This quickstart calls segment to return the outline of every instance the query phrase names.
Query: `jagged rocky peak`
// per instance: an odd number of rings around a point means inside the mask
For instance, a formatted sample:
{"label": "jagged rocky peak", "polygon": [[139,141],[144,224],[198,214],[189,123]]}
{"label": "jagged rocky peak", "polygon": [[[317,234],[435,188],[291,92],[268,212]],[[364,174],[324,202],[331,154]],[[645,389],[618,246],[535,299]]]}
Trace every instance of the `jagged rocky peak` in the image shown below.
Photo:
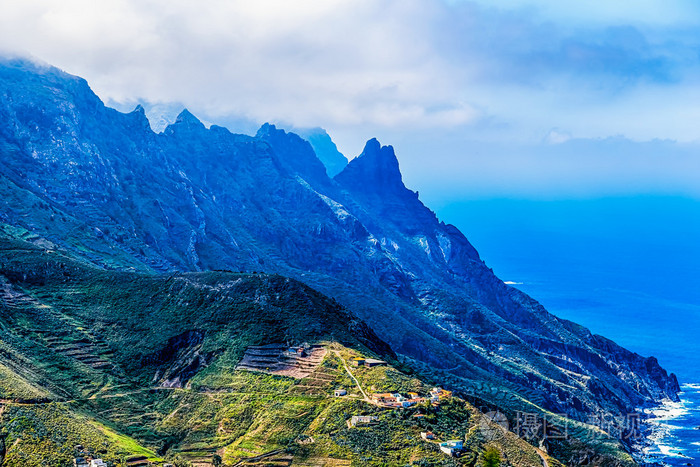
{"label": "jagged rocky peak", "polygon": [[392,146],[382,146],[376,138],[372,138],[367,142],[363,151],[358,157],[349,162],[346,168],[335,177],[336,181],[346,188],[360,190],[382,194],[404,194],[408,191],[403,183],[398,161]]}
{"label": "jagged rocky peak", "polygon": [[167,134],[171,134],[176,131],[185,130],[191,131],[198,130],[206,129],[205,125],[187,109],[183,109],[177,117],[174,123],[166,127],[165,132]]}
{"label": "jagged rocky peak", "polygon": [[175,124],[182,124],[190,126],[194,126],[204,128],[204,124],[187,109],[185,107],[176,119]]}
{"label": "jagged rocky peak", "polygon": [[150,123],[145,111],[144,107],[139,103],[128,115],[136,124],[144,129],[150,129]]}
{"label": "jagged rocky peak", "polygon": [[277,129],[276,125],[266,122],[259,128],[255,137],[265,139],[266,137],[277,136],[283,136],[287,133],[282,129]]}

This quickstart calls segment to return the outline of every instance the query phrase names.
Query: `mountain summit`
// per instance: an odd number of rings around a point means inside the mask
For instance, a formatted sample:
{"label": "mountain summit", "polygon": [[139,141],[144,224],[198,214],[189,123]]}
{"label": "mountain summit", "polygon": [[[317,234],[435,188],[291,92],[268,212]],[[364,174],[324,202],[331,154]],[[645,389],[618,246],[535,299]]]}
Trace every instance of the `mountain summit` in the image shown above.
{"label": "mountain summit", "polygon": [[362,153],[357,157],[350,161],[343,171],[336,175],[334,179],[345,188],[361,193],[374,193],[380,195],[402,194],[406,191],[399,168],[399,164],[392,146],[381,146],[377,138],[371,138],[366,144]]}
{"label": "mountain summit", "polygon": [[170,135],[180,132],[188,134],[206,129],[205,125],[196,117],[186,109],[183,109],[176,118],[175,122],[167,126],[164,131],[165,134]]}

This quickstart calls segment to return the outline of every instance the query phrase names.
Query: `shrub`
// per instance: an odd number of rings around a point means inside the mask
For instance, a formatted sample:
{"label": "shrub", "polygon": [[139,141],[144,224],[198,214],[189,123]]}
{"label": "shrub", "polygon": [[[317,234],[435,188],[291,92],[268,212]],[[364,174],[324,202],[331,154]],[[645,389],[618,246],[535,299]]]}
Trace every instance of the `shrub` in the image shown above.
{"label": "shrub", "polygon": [[483,467],[499,467],[501,462],[501,456],[500,452],[497,448],[493,447],[488,447],[485,451],[483,455]]}

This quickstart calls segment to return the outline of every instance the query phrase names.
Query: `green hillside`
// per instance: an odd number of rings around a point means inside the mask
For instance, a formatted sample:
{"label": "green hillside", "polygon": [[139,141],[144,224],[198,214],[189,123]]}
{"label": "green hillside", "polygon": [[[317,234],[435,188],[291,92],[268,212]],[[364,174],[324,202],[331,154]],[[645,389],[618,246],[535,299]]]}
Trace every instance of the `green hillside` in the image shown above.
{"label": "green hillside", "polygon": [[[428,393],[430,387],[397,361],[392,351],[365,325],[333,301],[298,282],[280,276],[210,272],[161,276],[101,270],[77,261],[41,242],[41,247],[4,235],[0,240],[0,411],[3,466],[71,465],[74,456],[87,453],[118,466],[139,455],[158,465],[171,461],[177,465],[210,465],[217,455],[228,465],[332,465],[474,465],[487,445],[496,445],[512,465],[541,465],[541,460],[535,449],[512,434],[492,429],[499,436],[484,436],[483,427],[489,424],[472,405],[456,397],[435,406],[388,409],[371,404],[364,395],[385,391]],[[420,431],[433,430],[439,439],[465,439],[465,454],[458,460],[441,453],[436,443],[420,439]],[[272,354],[291,345],[305,346],[310,356],[278,371],[273,369],[279,359]],[[353,367],[348,362],[355,356],[382,358],[390,365],[373,368]],[[370,415],[378,418],[371,426],[348,427],[347,421],[354,415]],[[236,369],[246,352],[253,352],[253,363],[260,371]],[[347,388],[347,396],[333,397],[334,388]],[[295,377],[283,375],[285,371],[300,372]]]}

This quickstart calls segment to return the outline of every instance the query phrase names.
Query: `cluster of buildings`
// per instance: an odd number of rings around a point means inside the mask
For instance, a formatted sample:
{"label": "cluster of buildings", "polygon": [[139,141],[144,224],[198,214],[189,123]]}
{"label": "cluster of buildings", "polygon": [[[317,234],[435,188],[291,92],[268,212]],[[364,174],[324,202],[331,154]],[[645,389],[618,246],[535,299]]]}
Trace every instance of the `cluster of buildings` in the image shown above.
{"label": "cluster of buildings", "polygon": [[439,387],[433,387],[430,392],[430,398],[432,402],[440,402],[452,398],[452,392]]}
{"label": "cluster of buildings", "polygon": [[[415,392],[408,392],[406,397],[400,393],[375,393],[370,396],[371,401],[380,406],[390,408],[405,408],[422,403],[428,402],[434,406],[438,406],[440,403],[453,397],[453,393],[440,387],[435,387],[431,389],[427,395],[423,396]],[[464,451],[463,440],[449,440],[442,442],[438,442],[434,433],[429,431],[419,433],[422,439],[436,443],[439,447],[441,452],[452,457],[460,457]],[[347,420],[347,424],[349,428],[361,426],[371,426],[378,421],[378,416],[364,416],[356,415]],[[386,362],[369,359],[355,358],[350,361],[356,366],[376,366],[376,364],[386,364]],[[348,392],[343,388],[334,390],[334,395],[337,397],[345,396]],[[423,414],[417,414],[414,416],[426,416]]]}
{"label": "cluster of buildings", "polygon": [[424,399],[419,397],[416,393],[409,394],[408,399],[399,393],[375,393],[370,396],[372,402],[378,405],[395,408],[406,408],[424,401]]}
{"label": "cluster of buildings", "polygon": [[370,396],[371,400],[376,404],[381,406],[395,408],[406,408],[420,403],[429,402],[434,405],[438,405],[443,401],[452,397],[452,392],[443,389],[439,387],[431,388],[430,392],[425,398],[414,392],[408,392],[408,398],[399,393],[375,393]]}

